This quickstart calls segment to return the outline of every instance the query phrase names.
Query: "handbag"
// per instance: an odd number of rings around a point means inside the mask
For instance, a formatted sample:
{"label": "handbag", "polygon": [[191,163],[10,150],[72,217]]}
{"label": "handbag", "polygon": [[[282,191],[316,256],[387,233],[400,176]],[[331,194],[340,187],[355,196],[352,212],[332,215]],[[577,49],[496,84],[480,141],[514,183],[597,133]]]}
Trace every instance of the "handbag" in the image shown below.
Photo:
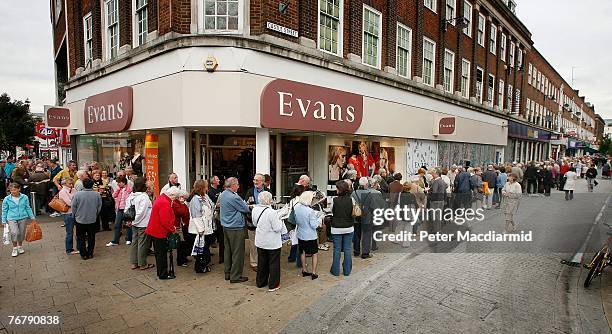
{"label": "handbag", "polygon": [[42,230],[39,224],[35,221],[34,221],[26,227],[26,236],[25,240],[29,242],[37,241],[42,239]]}
{"label": "handbag", "polygon": [[10,235],[9,226],[8,224],[5,224],[3,234],[3,243],[4,245],[8,245],[11,244],[11,239]]}
{"label": "handbag", "polygon": [[61,199],[60,199],[58,195],[54,196],[52,200],[50,201],[49,206],[50,207],[56,211],[60,212],[61,213],[65,213],[69,211],[69,207],[65,201]]}
{"label": "handbag", "polygon": [[[351,196],[352,204],[352,217],[361,217],[362,215],[362,211],[360,201],[354,200]],[[357,197],[357,194],[356,195]]]}
{"label": "handbag", "polygon": [[180,239],[180,235],[177,233],[170,233],[167,238],[168,242],[168,249],[170,250],[179,248],[178,247],[178,246]]}
{"label": "handbag", "polygon": [[291,209],[290,213],[288,217],[285,222],[286,227],[288,231],[294,230],[297,224],[296,223],[295,209],[294,211],[295,204]]}
{"label": "handbag", "polygon": [[135,219],[136,213],[135,209],[135,205],[131,205],[130,207],[124,210],[123,217],[123,221],[126,222],[133,222]]}

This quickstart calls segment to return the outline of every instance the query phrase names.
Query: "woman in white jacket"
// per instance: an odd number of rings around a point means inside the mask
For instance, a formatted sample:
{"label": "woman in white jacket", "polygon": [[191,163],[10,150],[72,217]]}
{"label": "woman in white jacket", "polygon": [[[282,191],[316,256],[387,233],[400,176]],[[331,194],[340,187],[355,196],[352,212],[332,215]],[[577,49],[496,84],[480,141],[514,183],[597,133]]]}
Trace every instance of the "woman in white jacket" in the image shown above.
{"label": "woman in white jacket", "polygon": [[256,280],[256,286],[261,289],[267,285],[270,293],[280,288],[280,258],[282,243],[282,234],[287,232],[284,224],[279,217],[279,213],[271,207],[273,201],[271,192],[264,191],[258,195],[258,204],[253,209],[252,213],[253,223],[256,227],[255,244],[257,248],[258,258],[258,268]]}
{"label": "woman in white jacket", "polygon": [[578,176],[577,171],[576,173],[576,168],[572,167],[571,167],[564,177],[566,178],[565,184],[563,189],[565,192],[565,200],[573,200],[573,193],[575,189],[575,181],[577,180]]}
{"label": "woman in white jacket", "polygon": [[195,255],[196,263],[194,267],[195,271],[199,273],[211,272],[210,265],[211,261],[210,246],[214,239],[214,223],[213,218],[215,203],[211,200],[207,194],[209,188],[207,180],[197,180],[194,184],[189,200],[190,222],[189,220],[188,233],[196,235],[195,243],[198,248],[203,238],[204,243],[202,253]]}
{"label": "woman in white jacket", "polygon": [[151,201],[146,191],[146,178],[139,177],[134,180],[134,186],[133,191],[126,200],[125,207],[127,211],[133,205],[135,209],[135,219],[131,224],[133,243],[131,244],[130,257],[131,269],[137,269],[146,270],[154,267],[156,265],[147,263],[147,257],[150,247],[150,238],[145,232],[148,225],[151,213],[152,205]]}

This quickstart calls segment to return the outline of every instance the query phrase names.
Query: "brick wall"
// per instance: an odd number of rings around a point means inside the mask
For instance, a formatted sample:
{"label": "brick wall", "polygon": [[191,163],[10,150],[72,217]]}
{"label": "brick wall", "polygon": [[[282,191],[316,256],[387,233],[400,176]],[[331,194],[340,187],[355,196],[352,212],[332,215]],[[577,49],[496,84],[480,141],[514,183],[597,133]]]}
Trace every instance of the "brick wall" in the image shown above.
{"label": "brick wall", "polygon": [[119,43],[119,47],[126,45],[132,45],[132,0],[120,0],[118,5],[119,9],[119,36],[120,34]]}

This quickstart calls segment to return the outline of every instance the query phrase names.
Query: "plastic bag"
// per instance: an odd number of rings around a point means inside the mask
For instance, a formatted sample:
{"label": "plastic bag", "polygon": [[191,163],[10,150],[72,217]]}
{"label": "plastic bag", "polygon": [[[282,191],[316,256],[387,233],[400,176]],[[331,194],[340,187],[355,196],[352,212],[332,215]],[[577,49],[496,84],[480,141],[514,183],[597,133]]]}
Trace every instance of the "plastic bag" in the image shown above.
{"label": "plastic bag", "polygon": [[197,235],[192,250],[191,255],[194,256],[200,255],[204,253],[205,239],[203,235]]}
{"label": "plastic bag", "polygon": [[25,240],[28,242],[32,242],[34,241],[41,240],[43,236],[42,230],[40,226],[36,221],[32,221],[32,223],[27,226],[26,232],[26,236]]}
{"label": "plastic bag", "polygon": [[11,244],[11,240],[9,228],[8,224],[5,224],[3,234],[3,243],[4,245],[8,245]]}

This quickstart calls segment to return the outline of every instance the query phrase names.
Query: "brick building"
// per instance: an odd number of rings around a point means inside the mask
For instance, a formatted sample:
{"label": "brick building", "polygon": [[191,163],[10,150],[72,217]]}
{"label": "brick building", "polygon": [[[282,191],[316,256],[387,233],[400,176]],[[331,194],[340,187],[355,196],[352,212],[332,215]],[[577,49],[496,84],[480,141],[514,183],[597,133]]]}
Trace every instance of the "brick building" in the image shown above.
{"label": "brick building", "polygon": [[[58,72],[58,102],[70,108],[78,160],[95,159],[111,165],[140,154],[150,138],[158,140],[160,155],[156,167],[161,175],[175,169],[186,184],[189,179],[217,174],[241,176],[256,171],[274,174],[279,193],[299,173],[310,173],[319,184],[332,184],[332,151],[342,151],[355,160],[365,146],[372,160],[381,161],[383,155],[393,152],[393,171],[412,174],[422,165],[480,164],[508,160],[546,159],[558,153],[563,139],[570,146],[564,132],[574,136],[575,142],[587,142],[595,118],[593,108],[565,83],[534,47],[531,34],[514,13],[514,1],[438,0],[323,0],[280,1],[262,0],[66,0],[65,14],[52,9],[52,21],[58,21],[56,15],[65,15],[65,26],[53,24]],[[105,92],[124,87],[129,91],[130,121],[116,128],[93,125],[100,120],[89,102],[114,98]],[[355,125],[340,117],[343,104],[355,97],[357,105],[344,105],[344,111],[356,109]],[[533,87],[534,67],[549,80],[540,90]],[[238,170],[224,160],[240,161],[244,168]],[[314,118],[305,121],[312,101]],[[275,104],[267,100],[267,95],[281,97]],[[328,175],[320,161],[328,159]],[[366,166],[369,174],[380,167]],[[338,124],[322,124],[334,119]]]}

